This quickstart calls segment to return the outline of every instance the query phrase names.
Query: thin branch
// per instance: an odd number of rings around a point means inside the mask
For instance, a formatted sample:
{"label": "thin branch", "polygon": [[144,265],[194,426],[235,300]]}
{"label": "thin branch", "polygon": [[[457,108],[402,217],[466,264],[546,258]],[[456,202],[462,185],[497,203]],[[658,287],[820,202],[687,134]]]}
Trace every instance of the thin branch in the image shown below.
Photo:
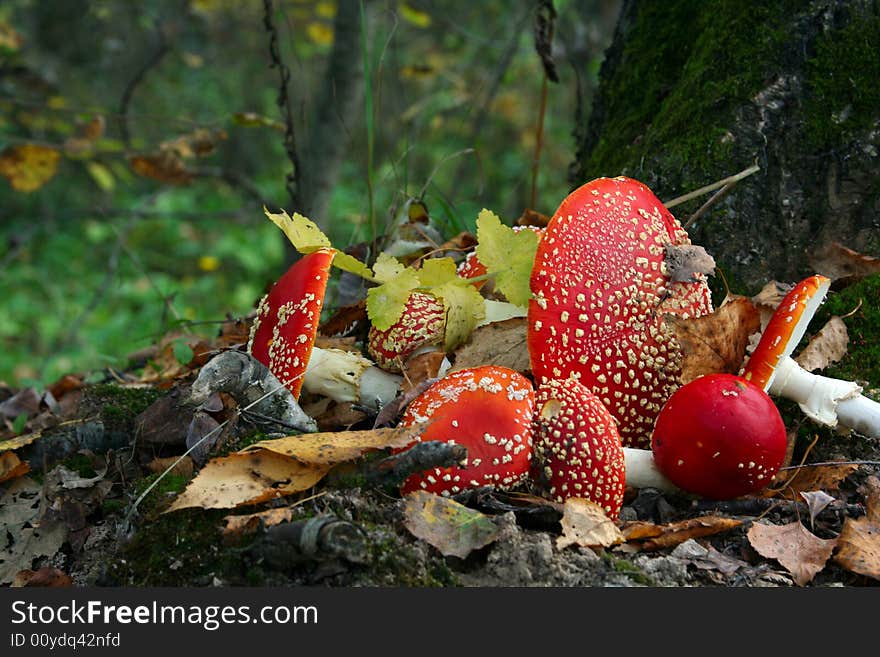
{"label": "thin branch", "polygon": [[756,163],[740,172],[711,184],[670,200],[662,202],[668,209],[721,188],[730,183],[735,183],[755,173],[761,169]]}
{"label": "thin branch", "polygon": [[713,206],[729,193],[735,185],[735,182],[730,182],[725,185],[712,196],[695,212],[683,223],[683,228],[687,230],[691,225],[701,217]]}
{"label": "thin branch", "polygon": [[300,165],[295,136],[293,114],[288,91],[290,76],[290,70],[284,62],[280,52],[278,32],[274,22],[274,8],[272,0],[264,0],[264,26],[270,37],[269,49],[270,59],[270,68],[277,68],[279,72],[279,82],[277,103],[285,123],[284,145],[287,156],[293,169],[286,175],[286,187],[292,207],[298,207],[298,197],[300,181]]}
{"label": "thin branch", "polygon": [[150,70],[157,67],[171,48],[160,26],[157,30],[159,42],[158,47],[136,72],[124,89],[120,103],[119,116],[119,126],[122,139],[128,148],[132,144],[128,122],[128,111],[135,91]]}

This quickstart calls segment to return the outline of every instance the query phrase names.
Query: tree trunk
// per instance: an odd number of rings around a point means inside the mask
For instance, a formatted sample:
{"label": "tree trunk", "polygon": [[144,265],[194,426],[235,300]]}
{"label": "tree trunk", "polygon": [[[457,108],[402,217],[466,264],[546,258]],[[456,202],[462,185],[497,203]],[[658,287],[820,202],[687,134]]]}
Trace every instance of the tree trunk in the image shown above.
{"label": "tree trunk", "polygon": [[[600,73],[600,85],[588,124],[581,131],[570,181],[575,186],[599,176],[629,175],[649,185],[665,201],[758,163],[761,171],[739,182],[728,195],[688,228],[692,240],[712,252],[735,292],[754,292],[770,278],[791,282],[814,272],[813,250],[833,241],[872,255],[880,255],[880,59],[880,9],[876,0],[776,0],[766,3],[731,0],[671,0],[661,3],[624,0],[615,34]],[[703,197],[672,209],[684,221],[709,197]]]}

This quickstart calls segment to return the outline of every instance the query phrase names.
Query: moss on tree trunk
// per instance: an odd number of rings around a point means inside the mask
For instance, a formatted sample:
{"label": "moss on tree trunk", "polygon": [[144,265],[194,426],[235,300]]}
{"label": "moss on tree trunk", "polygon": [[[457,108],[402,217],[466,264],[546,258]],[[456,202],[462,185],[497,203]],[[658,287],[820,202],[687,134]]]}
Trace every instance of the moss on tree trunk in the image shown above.
{"label": "moss on tree trunk", "polygon": [[[600,86],[589,122],[578,132],[578,155],[570,173],[573,186],[599,176],[628,175],[646,182],[661,198],[667,200],[757,163],[762,170],[738,184],[734,191],[688,229],[693,239],[712,253],[737,292],[755,292],[769,277],[790,282],[813,272],[809,252],[831,240],[873,255],[880,255],[880,61],[880,9],[875,1],[863,0],[744,2],[736,0],[673,0],[661,3],[624,0],[616,32],[600,74]],[[707,197],[674,208],[678,217],[685,220]]]}

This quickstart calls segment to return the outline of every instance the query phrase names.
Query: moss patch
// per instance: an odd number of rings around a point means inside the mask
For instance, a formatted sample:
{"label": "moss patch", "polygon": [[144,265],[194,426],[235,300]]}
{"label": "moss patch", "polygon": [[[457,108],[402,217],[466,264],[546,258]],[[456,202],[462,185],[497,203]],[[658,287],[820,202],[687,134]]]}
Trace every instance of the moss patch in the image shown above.
{"label": "moss patch", "polygon": [[87,408],[94,408],[107,430],[113,432],[133,433],[135,417],[148,408],[163,392],[152,387],[130,387],[104,383],[89,386],[85,389],[83,405]]}

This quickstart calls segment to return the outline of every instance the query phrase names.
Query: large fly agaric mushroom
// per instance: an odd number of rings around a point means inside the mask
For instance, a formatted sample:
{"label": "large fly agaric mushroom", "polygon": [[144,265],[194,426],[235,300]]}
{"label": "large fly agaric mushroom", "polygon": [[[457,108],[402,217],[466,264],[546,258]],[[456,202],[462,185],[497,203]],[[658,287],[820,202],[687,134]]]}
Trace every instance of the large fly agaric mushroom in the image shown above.
{"label": "large fly agaric mushroom", "polygon": [[803,280],[787,293],[770,319],[743,371],[743,377],[759,386],[770,394],[784,397],[796,401],[807,416],[818,423],[833,427],[840,424],[871,437],[880,437],[880,404],[862,395],[862,387],[855,383],[814,374],[803,369],[791,356],[804,334],[810,321],[827,294],[831,280],[825,276],[815,275]]}
{"label": "large fly agaric mushroom", "polygon": [[727,499],[753,493],[766,487],[784,462],[787,446],[787,436],[783,421],[774,403],[760,387],[740,377],[725,373],[703,375],[678,389],[666,403],[657,418],[652,439],[652,452],[656,465],[672,482],[683,490],[713,499]]}
{"label": "large fly agaric mushroom", "polygon": [[529,304],[528,348],[535,380],[577,378],[606,404],[617,422],[621,439],[626,446],[648,446],[656,414],[680,384],[680,348],[663,319],[667,312],[686,318],[711,313],[711,295],[703,273],[675,277],[667,264],[667,253],[692,248],[686,231],[647,186],[630,178],[598,178],[573,191],[562,203],[550,221],[539,244],[531,277],[532,299]]}
{"label": "large fly agaric mushroom", "polygon": [[368,408],[377,409],[391,401],[398,393],[401,377],[386,372],[361,355],[337,349],[321,349],[314,346],[330,268],[335,253],[334,249],[319,249],[296,261],[260,301],[252,327],[248,348],[252,356],[264,364],[298,399],[302,389],[330,397],[339,402],[357,402]]}
{"label": "large fly agaric mushroom", "polygon": [[435,382],[408,406],[401,419],[401,426],[411,426],[421,423],[429,423],[419,438],[420,442],[437,440],[466,446],[468,452],[466,460],[461,466],[438,468],[408,477],[401,487],[401,493],[423,490],[444,495],[454,495],[464,490],[486,486],[509,489],[527,477],[532,454],[532,433],[531,422],[534,409],[534,390],[530,381],[519,373],[503,367],[489,365],[455,371]]}

